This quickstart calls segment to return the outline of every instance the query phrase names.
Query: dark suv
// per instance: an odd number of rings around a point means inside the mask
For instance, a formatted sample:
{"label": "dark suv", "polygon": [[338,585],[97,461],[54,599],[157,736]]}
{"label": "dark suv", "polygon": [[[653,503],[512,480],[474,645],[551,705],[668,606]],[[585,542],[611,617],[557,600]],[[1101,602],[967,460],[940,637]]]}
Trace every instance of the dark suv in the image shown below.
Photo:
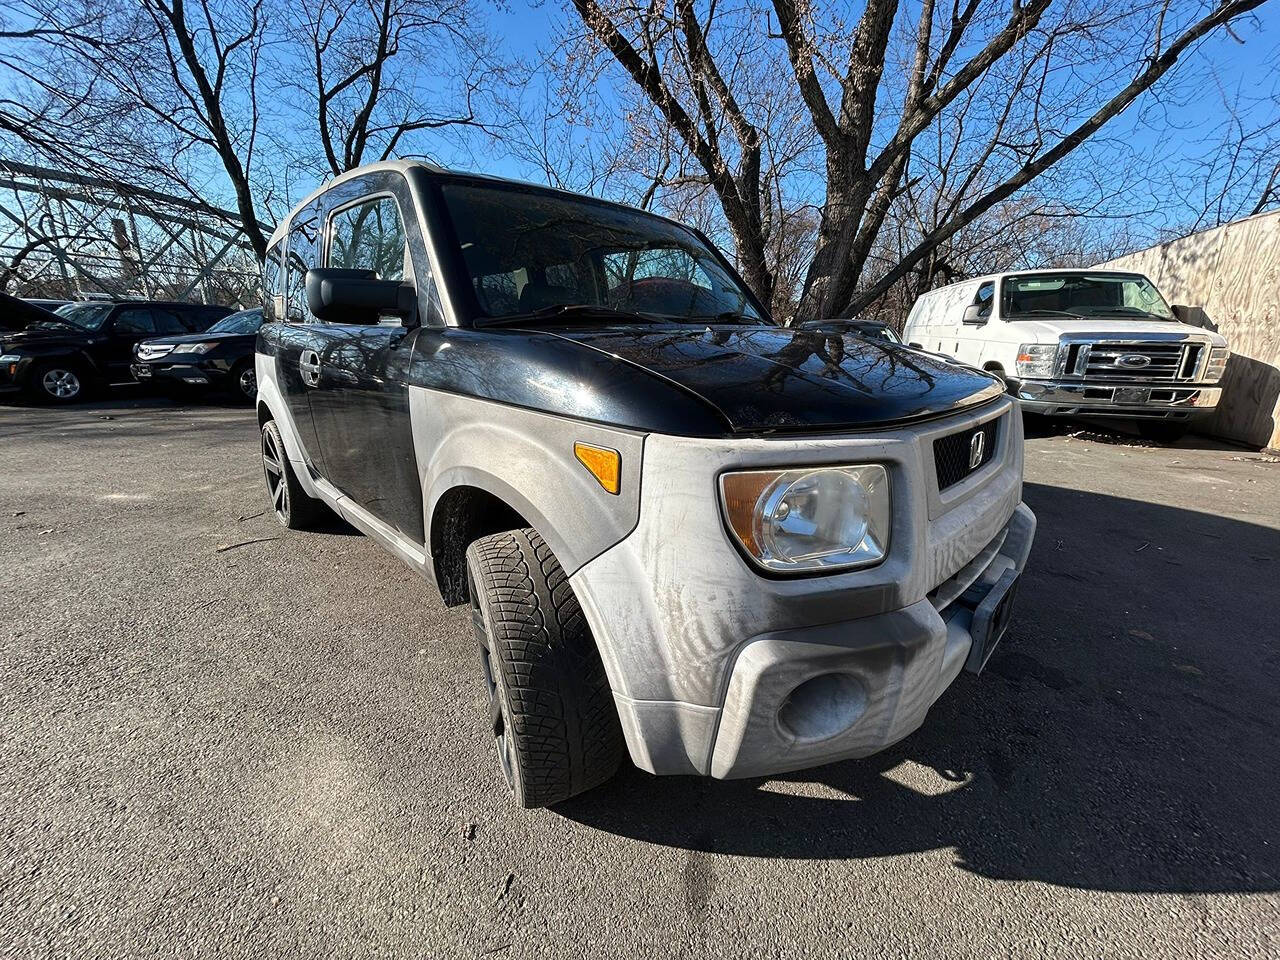
{"label": "dark suv", "polygon": [[59,403],[76,402],[92,387],[134,381],[129,369],[137,342],[163,334],[188,334],[202,331],[232,311],[222,306],[156,301],[93,302],[72,303],[59,308],[51,319],[36,321],[20,332],[0,334],[0,392],[24,391],[33,399]]}
{"label": "dark suv", "polygon": [[523,805],[552,804],[608,779],[625,756],[650,773],[756,777],[873,753],[912,733],[961,670],[980,671],[1005,630],[1036,522],[1022,501],[1022,417],[996,377],[850,330],[779,327],[707,237],[679,223],[598,199],[399,161],[351,171],[309,196],[275,231],[263,270],[268,312],[257,343],[258,419],[268,500],[281,524],[296,529],[334,510],[434,583],[448,604],[468,604],[476,638],[477,681],[490,696],[487,713],[450,705],[489,731],[505,781]]}
{"label": "dark suv", "polygon": [[130,366],[134,377],[144,383],[153,383],[181,393],[191,389],[222,389],[245,402],[252,402],[256,396],[256,381],[254,355],[256,336],[263,319],[263,309],[255,307],[226,316],[202,333],[148,339],[139,343],[135,349],[136,362]]}

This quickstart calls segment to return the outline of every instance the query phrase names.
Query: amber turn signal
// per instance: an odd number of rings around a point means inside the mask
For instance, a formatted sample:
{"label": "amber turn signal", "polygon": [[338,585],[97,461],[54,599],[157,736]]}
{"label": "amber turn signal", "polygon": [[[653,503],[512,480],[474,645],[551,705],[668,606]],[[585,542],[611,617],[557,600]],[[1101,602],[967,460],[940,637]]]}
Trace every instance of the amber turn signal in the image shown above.
{"label": "amber turn signal", "polygon": [[620,490],[621,458],[619,452],[575,441],[574,450],[576,459],[584,465],[598,481],[604,490],[611,494],[617,495]]}

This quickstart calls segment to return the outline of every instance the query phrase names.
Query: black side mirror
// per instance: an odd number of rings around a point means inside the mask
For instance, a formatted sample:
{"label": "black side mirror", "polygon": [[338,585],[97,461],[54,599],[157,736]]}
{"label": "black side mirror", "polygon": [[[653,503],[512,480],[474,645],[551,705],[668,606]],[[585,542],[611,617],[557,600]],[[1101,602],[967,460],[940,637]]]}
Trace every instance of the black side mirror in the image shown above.
{"label": "black side mirror", "polygon": [[914,342],[908,342],[907,346],[917,349],[923,349],[922,343]]}
{"label": "black side mirror", "polygon": [[988,316],[982,314],[980,305],[975,303],[967,306],[964,311],[962,318],[962,323],[968,325],[983,325],[988,321]]}
{"label": "black side mirror", "polygon": [[383,316],[399,316],[404,327],[418,326],[416,291],[412,285],[394,280],[379,280],[373,270],[326,268],[313,268],[306,272],[305,284],[308,306],[312,314],[318,319],[329,322],[375,324]]}

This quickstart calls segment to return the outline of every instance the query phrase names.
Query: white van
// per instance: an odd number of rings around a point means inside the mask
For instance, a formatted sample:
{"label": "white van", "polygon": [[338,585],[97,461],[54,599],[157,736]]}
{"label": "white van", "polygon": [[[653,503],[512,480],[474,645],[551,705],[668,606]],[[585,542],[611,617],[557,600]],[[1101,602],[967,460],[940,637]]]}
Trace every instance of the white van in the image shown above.
{"label": "white van", "polygon": [[1220,381],[1229,355],[1225,339],[1212,331],[1180,322],[1154,285],[1140,274],[1091,269],[1021,271],[985,276],[929,291],[916,301],[905,324],[903,339],[910,344],[999,374],[1027,411],[1058,416],[1102,416],[1136,420],[1142,435],[1168,443],[1184,435],[1193,419],[1211,413],[1221,397]]}

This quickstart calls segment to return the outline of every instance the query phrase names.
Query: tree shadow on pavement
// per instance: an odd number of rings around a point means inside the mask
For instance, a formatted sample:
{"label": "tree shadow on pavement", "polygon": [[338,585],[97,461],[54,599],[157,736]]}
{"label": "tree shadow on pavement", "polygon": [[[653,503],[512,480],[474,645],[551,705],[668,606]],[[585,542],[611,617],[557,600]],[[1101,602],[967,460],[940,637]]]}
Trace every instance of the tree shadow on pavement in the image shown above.
{"label": "tree shadow on pavement", "polygon": [[1208,514],[1030,483],[1024,493],[1041,522],[1012,630],[980,678],[964,674],[934,707],[921,730],[881,755],[766,780],[722,782],[692,778],[655,778],[631,769],[603,788],[554,808],[571,820],[635,839],[696,851],[766,857],[832,859],[879,857],[954,847],[957,866],[987,877],[1027,880],[1105,891],[1252,892],[1280,890],[1279,802],[1275,790],[1280,763],[1280,661],[1274,605],[1280,564],[1280,531]]}

